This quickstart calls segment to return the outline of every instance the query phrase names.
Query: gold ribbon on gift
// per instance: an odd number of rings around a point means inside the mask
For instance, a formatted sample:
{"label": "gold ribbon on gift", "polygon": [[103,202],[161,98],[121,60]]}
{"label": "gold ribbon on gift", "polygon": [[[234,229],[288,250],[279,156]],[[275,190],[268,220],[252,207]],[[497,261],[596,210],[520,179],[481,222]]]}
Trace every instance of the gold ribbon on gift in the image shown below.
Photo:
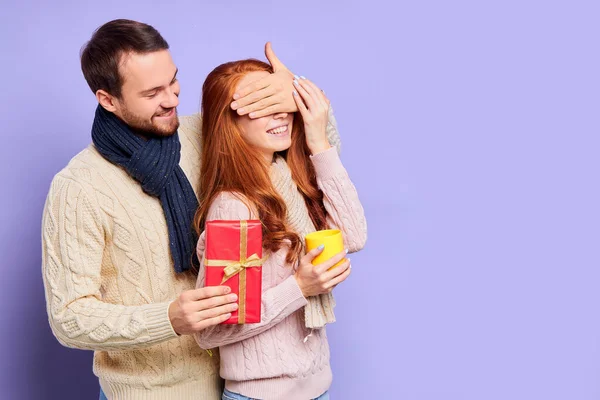
{"label": "gold ribbon on gift", "polygon": [[222,284],[229,279],[239,273],[244,272],[244,268],[261,266],[263,261],[257,254],[253,254],[247,258],[241,256],[239,261],[227,261],[223,264],[217,264],[225,260],[209,260],[210,264],[206,265],[213,266],[225,266],[224,272],[224,276],[220,284]]}
{"label": "gold ribbon on gift", "polygon": [[261,258],[256,254],[247,257],[247,244],[248,228],[246,220],[240,220],[240,256],[239,260],[221,260],[205,259],[205,266],[210,267],[221,267],[225,266],[224,272],[224,276],[220,284],[222,284],[235,275],[239,274],[239,295],[238,324],[244,324],[246,316],[246,268],[261,266],[266,258]]}

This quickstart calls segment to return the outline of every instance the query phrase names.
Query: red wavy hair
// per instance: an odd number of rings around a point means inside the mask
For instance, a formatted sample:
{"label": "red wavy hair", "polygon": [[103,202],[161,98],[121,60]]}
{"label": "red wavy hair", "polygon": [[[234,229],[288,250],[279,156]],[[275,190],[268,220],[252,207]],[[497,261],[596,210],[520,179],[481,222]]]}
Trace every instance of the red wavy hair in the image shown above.
{"label": "red wavy hair", "polygon": [[[214,199],[223,191],[234,192],[250,202],[249,208],[258,212],[263,228],[263,248],[273,252],[279,250],[286,239],[291,243],[286,262],[294,262],[300,257],[303,247],[303,239],[286,224],[286,205],[271,183],[268,166],[260,152],[245,142],[237,122],[240,117],[229,107],[240,79],[247,73],[257,71],[274,72],[269,65],[259,60],[249,59],[222,64],[215,68],[207,77],[203,85],[202,94],[202,160],[200,180],[200,206],[195,216],[194,225],[198,233],[203,230],[209,208]],[[323,194],[317,185],[315,171],[309,157],[310,153],[305,140],[304,125],[300,114],[296,112],[291,135],[291,145],[289,149],[279,154],[285,158],[290,169],[294,180],[304,198],[312,221],[317,229],[326,229],[326,211],[323,204]]]}

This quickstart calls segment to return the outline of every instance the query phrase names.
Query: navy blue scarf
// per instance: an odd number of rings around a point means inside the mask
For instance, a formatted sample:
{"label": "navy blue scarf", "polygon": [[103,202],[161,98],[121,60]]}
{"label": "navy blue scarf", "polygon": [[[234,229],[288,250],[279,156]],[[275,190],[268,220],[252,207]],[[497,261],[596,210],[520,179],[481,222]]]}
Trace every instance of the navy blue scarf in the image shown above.
{"label": "navy blue scarf", "polygon": [[179,165],[181,145],[177,133],[171,136],[163,138],[152,138],[145,140],[135,135],[129,127],[113,114],[98,105],[92,129],[92,139],[95,146],[102,155],[111,162],[122,167],[136,180],[140,183],[144,192],[160,199],[168,227],[170,248],[176,272],[183,272],[190,268],[196,244],[196,236],[192,224],[194,215],[198,206],[198,201],[185,174]]}

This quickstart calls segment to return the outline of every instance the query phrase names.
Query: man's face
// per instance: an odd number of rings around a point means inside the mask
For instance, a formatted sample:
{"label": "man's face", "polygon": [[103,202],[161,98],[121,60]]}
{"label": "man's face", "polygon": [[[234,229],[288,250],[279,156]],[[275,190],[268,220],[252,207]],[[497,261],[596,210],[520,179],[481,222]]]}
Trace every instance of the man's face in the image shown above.
{"label": "man's face", "polygon": [[132,128],[144,135],[155,137],[171,136],[176,132],[179,126],[176,108],[179,102],[178,98],[180,91],[179,83],[176,78],[177,69],[168,50],[163,50],[144,54],[131,53],[123,56],[120,67],[120,72],[123,78],[122,94],[120,99],[115,99],[115,114]]}

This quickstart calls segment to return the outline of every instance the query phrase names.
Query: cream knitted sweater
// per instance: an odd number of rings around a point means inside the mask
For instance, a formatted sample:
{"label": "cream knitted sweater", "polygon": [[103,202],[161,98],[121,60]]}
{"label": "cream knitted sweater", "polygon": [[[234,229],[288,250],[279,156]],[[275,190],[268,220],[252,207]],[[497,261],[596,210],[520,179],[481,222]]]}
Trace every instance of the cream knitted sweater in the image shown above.
{"label": "cream knitted sweater", "polygon": [[[121,168],[104,159],[91,144],[72,159],[68,165],[54,177],[47,197],[42,224],[42,269],[49,322],[54,334],[63,345],[74,348],[94,350],[94,371],[109,399],[179,400],[194,399],[220,399],[222,382],[218,375],[219,359],[218,352],[212,358],[198,347],[192,336],[178,336],[173,330],[168,317],[168,306],[181,292],[195,288],[196,276],[191,272],[176,275],[170,256],[167,225],[159,200],[144,193],[140,185]],[[181,166],[197,194],[200,169],[200,116],[180,117]],[[334,118],[331,113],[327,136],[333,145],[340,145]]]}

